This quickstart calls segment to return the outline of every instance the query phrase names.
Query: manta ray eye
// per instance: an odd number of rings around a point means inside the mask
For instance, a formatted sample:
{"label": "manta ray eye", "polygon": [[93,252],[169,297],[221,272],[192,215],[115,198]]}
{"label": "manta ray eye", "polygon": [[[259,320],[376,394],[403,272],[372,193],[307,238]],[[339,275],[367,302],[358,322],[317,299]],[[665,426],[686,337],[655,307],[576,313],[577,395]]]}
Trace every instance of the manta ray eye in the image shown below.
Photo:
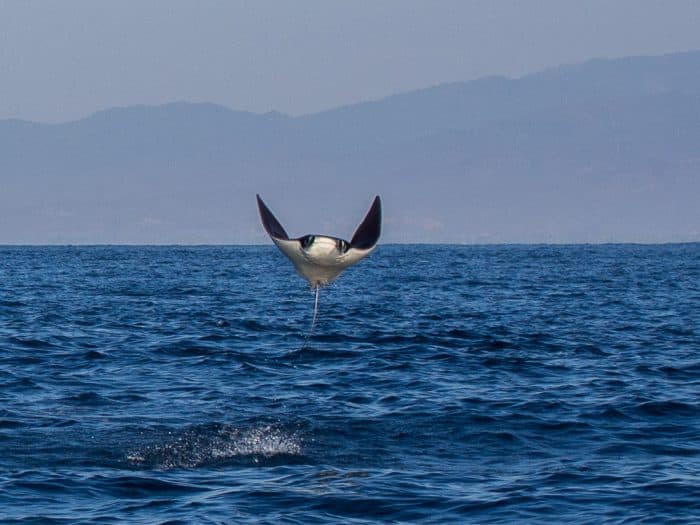
{"label": "manta ray eye", "polygon": [[313,244],[314,240],[314,236],[312,235],[307,235],[302,238],[301,241],[302,248],[307,249]]}
{"label": "manta ray eye", "polygon": [[349,244],[345,241],[341,239],[340,238],[337,242],[337,246],[338,250],[342,253],[346,253],[349,249]]}

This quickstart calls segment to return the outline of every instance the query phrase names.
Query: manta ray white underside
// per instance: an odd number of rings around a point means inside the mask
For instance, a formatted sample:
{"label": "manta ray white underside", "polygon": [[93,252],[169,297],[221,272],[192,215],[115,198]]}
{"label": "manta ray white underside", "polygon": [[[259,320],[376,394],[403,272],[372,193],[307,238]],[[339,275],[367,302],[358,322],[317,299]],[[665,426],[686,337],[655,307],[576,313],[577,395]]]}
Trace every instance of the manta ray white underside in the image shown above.
{"label": "manta ray white underside", "polygon": [[257,201],[262,223],[266,231],[280,251],[290,259],[298,273],[314,288],[330,283],[346,268],[356,263],[373,251],[379,239],[381,231],[381,199],[376,196],[362,223],[359,225],[350,241],[330,236],[312,234],[290,239],[284,229],[258,194]]}

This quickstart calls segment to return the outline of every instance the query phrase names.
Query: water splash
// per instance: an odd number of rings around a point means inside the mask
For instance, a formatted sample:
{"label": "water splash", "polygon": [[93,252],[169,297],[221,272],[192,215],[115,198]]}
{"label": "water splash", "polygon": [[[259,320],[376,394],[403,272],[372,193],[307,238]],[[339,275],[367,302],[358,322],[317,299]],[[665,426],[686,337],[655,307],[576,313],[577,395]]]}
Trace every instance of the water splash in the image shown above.
{"label": "water splash", "polygon": [[127,452],[125,459],[128,466],[133,468],[150,469],[194,468],[232,462],[244,465],[250,465],[286,462],[298,462],[303,459],[302,448],[302,439],[297,430],[289,430],[278,424],[269,424],[243,428],[220,424],[196,425],[176,434],[170,432],[155,443],[135,448]]}

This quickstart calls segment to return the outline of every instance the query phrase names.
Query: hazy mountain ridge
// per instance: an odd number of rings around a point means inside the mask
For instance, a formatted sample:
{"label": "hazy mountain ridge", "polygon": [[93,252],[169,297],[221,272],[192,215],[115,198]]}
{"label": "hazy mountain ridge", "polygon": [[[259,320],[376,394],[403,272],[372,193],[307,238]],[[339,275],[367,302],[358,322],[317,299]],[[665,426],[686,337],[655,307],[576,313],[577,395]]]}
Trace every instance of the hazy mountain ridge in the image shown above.
{"label": "hazy mountain ridge", "polygon": [[255,242],[264,240],[257,223],[253,195],[261,191],[295,234],[322,228],[347,237],[375,192],[386,197],[386,241],[461,242],[563,242],[700,240],[700,176],[700,51],[662,56],[601,60],[555,68],[517,79],[491,77],[469,82],[447,84],[301,117],[236,111],[213,104],[182,103],[109,109],[75,122],[48,125],[14,120],[0,121],[0,168],[5,189],[0,196],[4,217],[0,222],[0,242]]}

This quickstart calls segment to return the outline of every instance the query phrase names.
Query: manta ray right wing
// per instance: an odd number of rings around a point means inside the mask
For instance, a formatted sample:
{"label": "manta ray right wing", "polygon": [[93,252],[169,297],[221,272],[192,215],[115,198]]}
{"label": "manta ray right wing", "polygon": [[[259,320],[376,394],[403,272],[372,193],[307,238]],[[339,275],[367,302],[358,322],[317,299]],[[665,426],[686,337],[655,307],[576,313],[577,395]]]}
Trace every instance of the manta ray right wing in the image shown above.
{"label": "manta ray right wing", "polygon": [[376,196],[370,208],[362,222],[356,230],[350,242],[352,247],[361,250],[368,250],[374,247],[378,241],[381,234],[381,201],[379,196]]}

